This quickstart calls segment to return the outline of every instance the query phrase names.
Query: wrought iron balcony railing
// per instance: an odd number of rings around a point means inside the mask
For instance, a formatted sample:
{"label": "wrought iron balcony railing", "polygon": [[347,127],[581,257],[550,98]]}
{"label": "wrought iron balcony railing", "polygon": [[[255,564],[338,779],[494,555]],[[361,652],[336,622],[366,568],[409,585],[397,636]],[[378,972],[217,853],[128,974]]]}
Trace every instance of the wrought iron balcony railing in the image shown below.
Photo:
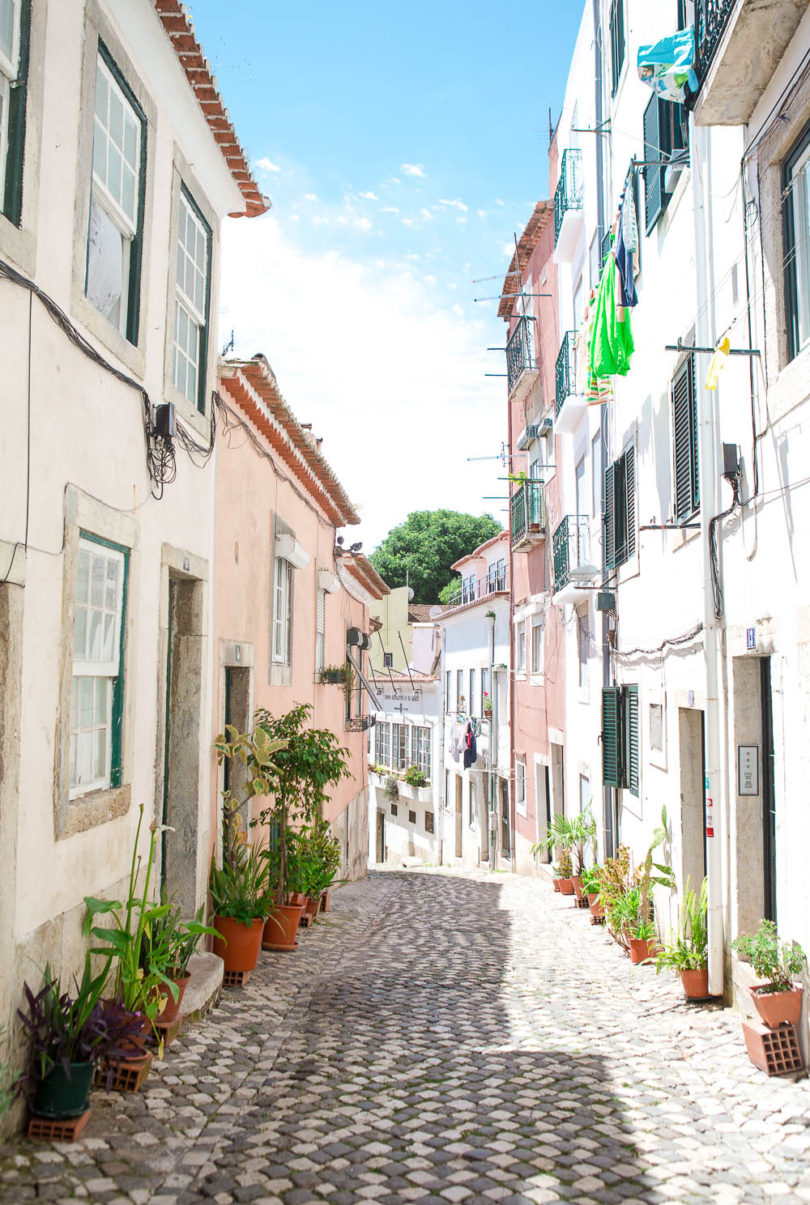
{"label": "wrought iron balcony railing", "polygon": [[557,358],[555,370],[555,414],[559,414],[567,398],[571,396],[577,392],[576,370],[576,355],[575,351],[576,333],[568,330],[565,335]]}
{"label": "wrought iron balcony railing", "polygon": [[566,515],[561,521],[553,533],[553,550],[554,592],[559,592],[580,572],[594,569],[588,563],[589,529],[589,521],[586,515]]}
{"label": "wrought iron balcony railing", "polygon": [[445,605],[449,608],[460,607],[484,598],[493,593],[506,591],[508,587],[508,573],[505,563],[491,565],[486,576],[478,579],[472,578],[463,579],[450,594]]}
{"label": "wrought iron balcony railing", "polygon": [[559,177],[554,196],[555,246],[558,241],[566,214],[571,210],[581,210],[583,205],[582,172],[582,151],[577,148],[570,148],[563,152]]}
{"label": "wrought iron balcony railing", "polygon": [[362,732],[367,730],[376,724],[376,715],[367,715],[350,717],[346,717],[345,730],[349,732]]}
{"label": "wrought iron balcony railing", "polygon": [[530,541],[534,537],[542,535],[545,527],[545,515],[543,482],[536,480],[528,480],[521,484],[510,500],[512,541],[513,547]]}
{"label": "wrought iron balcony railing", "polygon": [[525,371],[535,369],[534,342],[533,330],[535,319],[528,316],[521,316],[518,321],[507,343],[506,351],[507,363],[508,390],[510,395]]}
{"label": "wrought iron balcony railing", "polygon": [[696,73],[701,84],[705,78],[729,20],[730,15],[738,0],[696,0],[695,9],[696,65]]}

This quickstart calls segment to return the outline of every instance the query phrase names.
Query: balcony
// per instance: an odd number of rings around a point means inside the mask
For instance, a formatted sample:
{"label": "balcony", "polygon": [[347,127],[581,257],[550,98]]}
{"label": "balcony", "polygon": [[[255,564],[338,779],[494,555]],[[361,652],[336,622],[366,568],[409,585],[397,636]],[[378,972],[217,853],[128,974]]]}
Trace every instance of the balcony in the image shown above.
{"label": "balcony", "polygon": [[540,375],[536,362],[534,351],[534,317],[521,316],[515,326],[506,346],[508,388],[510,400],[519,402],[525,397]]}
{"label": "balcony", "polygon": [[580,586],[594,583],[600,572],[590,559],[589,517],[584,515],[568,515],[563,518],[553,534],[554,605],[580,602],[584,596]]}
{"label": "balcony", "polygon": [[462,607],[486,598],[490,595],[508,591],[509,587],[509,582],[507,570],[505,563],[491,566],[486,576],[478,579],[471,578],[463,579],[449,596],[446,605],[448,609]]}
{"label": "balcony", "polygon": [[536,480],[529,480],[522,483],[510,499],[511,515],[512,549],[525,551],[544,540],[546,523],[543,482]]}
{"label": "balcony", "polygon": [[555,239],[554,262],[571,262],[576,250],[578,240],[583,224],[582,153],[578,148],[564,150],[561,161],[560,172],[554,199]]}
{"label": "balcony", "polygon": [[700,125],[739,125],[747,123],[784,55],[807,9],[806,0],[695,0],[696,68],[700,87],[694,106],[696,123]]}
{"label": "balcony", "polygon": [[376,714],[350,717],[347,717],[345,723],[345,731],[354,733],[367,731],[376,724]]}
{"label": "balcony", "polygon": [[570,331],[565,334],[557,359],[555,369],[555,430],[561,434],[568,434],[574,431],[587,407],[582,389],[584,382],[578,383],[576,371],[576,332]]}

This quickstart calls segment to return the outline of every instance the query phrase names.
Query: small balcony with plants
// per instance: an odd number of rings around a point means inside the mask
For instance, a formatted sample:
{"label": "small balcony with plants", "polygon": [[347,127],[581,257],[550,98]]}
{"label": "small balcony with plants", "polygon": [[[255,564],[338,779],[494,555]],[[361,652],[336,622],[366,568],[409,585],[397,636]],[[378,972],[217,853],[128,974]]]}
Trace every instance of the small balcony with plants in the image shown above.
{"label": "small balcony with plants", "polygon": [[554,205],[555,240],[554,261],[558,263],[569,262],[573,259],[583,227],[583,200],[582,151],[577,148],[569,148],[564,151],[561,158],[559,179],[555,190]]}
{"label": "small balcony with plants", "polygon": [[527,551],[532,547],[545,540],[546,528],[546,519],[544,495],[544,482],[537,480],[524,479],[510,499],[512,545],[513,551]]}
{"label": "small balcony with plants", "polygon": [[534,331],[535,319],[524,315],[519,318],[507,342],[506,351],[508,387],[510,401],[521,401],[529,392],[540,376],[535,355]]}
{"label": "small balcony with plants", "polygon": [[553,534],[553,560],[554,588],[553,603],[557,605],[581,602],[585,596],[582,587],[595,584],[600,572],[591,559],[590,548],[590,521],[587,515],[570,514],[563,517]]}
{"label": "small balcony with plants", "polygon": [[584,397],[583,382],[578,382],[576,366],[576,331],[567,331],[564,337],[558,355],[555,368],[555,428],[558,434],[568,434],[574,431],[587,408]]}
{"label": "small balcony with plants", "polygon": [[747,124],[807,10],[806,4],[791,0],[773,0],[763,4],[761,0],[695,0],[696,71],[700,85],[694,108],[696,123],[700,125],[743,125]]}

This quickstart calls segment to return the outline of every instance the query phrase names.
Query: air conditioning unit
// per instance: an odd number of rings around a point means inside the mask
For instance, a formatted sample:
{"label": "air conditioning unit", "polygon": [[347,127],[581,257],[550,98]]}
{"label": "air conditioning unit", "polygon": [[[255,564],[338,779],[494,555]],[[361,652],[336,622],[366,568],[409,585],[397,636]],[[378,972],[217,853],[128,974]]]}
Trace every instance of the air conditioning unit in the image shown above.
{"label": "air conditioning unit", "polygon": [[526,451],[528,446],[538,438],[539,431],[537,425],[532,424],[523,429],[518,438],[517,447],[519,451]]}
{"label": "air conditioning unit", "polygon": [[369,636],[356,627],[349,627],[346,633],[346,641],[347,647],[356,647],[362,650],[366,650],[370,648],[371,641]]}
{"label": "air conditioning unit", "polygon": [[539,425],[539,432],[541,435],[551,431],[553,428],[553,420],[551,415],[546,415]]}

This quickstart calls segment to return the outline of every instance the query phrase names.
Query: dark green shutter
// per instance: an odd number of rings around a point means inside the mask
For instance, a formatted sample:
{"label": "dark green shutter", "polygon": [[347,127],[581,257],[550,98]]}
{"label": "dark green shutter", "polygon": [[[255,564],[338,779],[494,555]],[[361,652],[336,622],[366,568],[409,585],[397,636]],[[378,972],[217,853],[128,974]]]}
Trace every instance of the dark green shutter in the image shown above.
{"label": "dark green shutter", "polygon": [[639,722],[638,685],[629,685],[624,688],[624,725],[626,736],[626,745],[624,785],[628,787],[632,794],[639,796]]}
{"label": "dark green shutter", "polygon": [[624,14],[624,0],[613,0],[610,16],[610,28],[612,59],[612,86],[611,93],[614,97],[617,90],[625,55]]}
{"label": "dark green shutter", "polygon": [[654,93],[645,110],[643,118],[644,158],[647,163],[643,170],[645,187],[645,222],[646,234],[650,234],[665,206],[664,195],[664,167],[657,165],[652,165],[652,161],[662,159],[661,133],[659,127],[660,103],[658,95]]}
{"label": "dark green shutter", "polygon": [[689,517],[699,506],[699,473],[697,438],[697,409],[693,357],[688,356],[672,382],[674,491],[675,519],[679,522]]}
{"label": "dark green shutter", "polygon": [[629,445],[624,454],[624,529],[626,559],[630,558],[636,553],[636,534],[635,530],[636,516],[635,485],[635,468],[634,445]]}
{"label": "dark green shutter", "polygon": [[620,687],[605,687],[602,693],[602,744],[603,784],[617,788],[621,786],[621,771],[619,753]]}
{"label": "dark green shutter", "polygon": [[604,553],[605,567],[612,570],[615,566],[615,511],[614,488],[615,465],[611,464],[606,468],[604,486],[605,511],[604,516]]}
{"label": "dark green shutter", "polygon": [[27,85],[30,49],[30,27],[31,11],[30,0],[23,0],[20,12],[20,35],[18,71],[16,80],[12,83],[10,91],[8,125],[8,145],[2,211],[7,218],[18,227],[21,223],[22,213],[26,113],[27,105]]}

